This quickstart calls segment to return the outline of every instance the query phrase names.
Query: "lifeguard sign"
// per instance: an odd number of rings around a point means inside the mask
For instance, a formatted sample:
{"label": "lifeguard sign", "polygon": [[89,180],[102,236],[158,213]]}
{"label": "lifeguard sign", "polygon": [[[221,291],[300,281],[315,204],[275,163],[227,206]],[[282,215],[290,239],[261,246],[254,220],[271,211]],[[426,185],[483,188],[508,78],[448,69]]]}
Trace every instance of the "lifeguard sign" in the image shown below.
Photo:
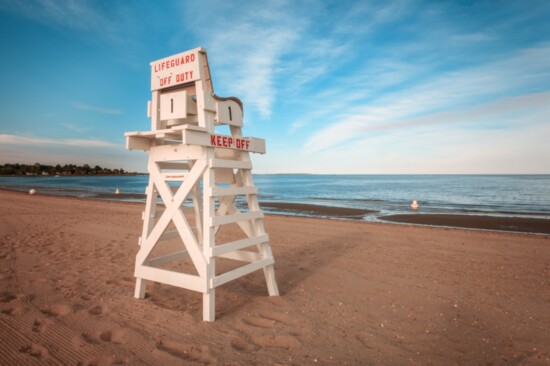
{"label": "lifeguard sign", "polygon": [[[263,269],[270,296],[278,296],[278,291],[274,271],[274,261],[257,197],[258,191],[252,180],[250,152],[265,154],[265,140],[242,136],[243,110],[241,101],[237,98],[219,98],[214,93],[205,49],[199,48],[151,62],[151,78],[152,100],[148,104],[148,115],[151,119],[151,131],[125,133],[128,150],[144,150],[149,152],[148,170],[150,175],[143,219],[143,228],[135,264],[136,289],[134,297],[145,298],[146,281],[159,282],[203,293],[203,320],[215,321],[215,289],[219,286],[258,270]],[[217,233],[226,225],[238,225],[238,236],[231,232],[231,242],[220,243],[216,241]],[[216,133],[216,128],[229,129],[230,134]]]}

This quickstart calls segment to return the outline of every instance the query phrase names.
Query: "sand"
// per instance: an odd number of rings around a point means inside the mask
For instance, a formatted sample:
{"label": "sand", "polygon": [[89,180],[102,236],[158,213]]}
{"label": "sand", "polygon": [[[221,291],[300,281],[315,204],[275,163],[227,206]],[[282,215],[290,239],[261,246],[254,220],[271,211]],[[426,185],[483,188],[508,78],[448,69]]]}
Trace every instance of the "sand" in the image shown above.
{"label": "sand", "polygon": [[457,227],[490,230],[520,232],[546,234],[550,234],[550,220],[541,218],[511,217],[496,217],[473,215],[443,214],[406,214],[404,215],[393,215],[381,217],[381,220],[395,222],[437,226]]}
{"label": "sand", "polygon": [[269,298],[261,271],[232,282],[217,289],[217,320],[212,323],[202,322],[201,294],[160,284],[149,284],[146,299],[133,299],[133,267],[141,225],[142,204],[114,203],[0,191],[0,365],[67,364],[72,365],[132,364],[293,365],[315,364],[342,365],[451,365],[494,364],[549,365],[550,359],[550,236],[293,217],[267,216],[265,221],[276,261],[276,273],[281,296]]}

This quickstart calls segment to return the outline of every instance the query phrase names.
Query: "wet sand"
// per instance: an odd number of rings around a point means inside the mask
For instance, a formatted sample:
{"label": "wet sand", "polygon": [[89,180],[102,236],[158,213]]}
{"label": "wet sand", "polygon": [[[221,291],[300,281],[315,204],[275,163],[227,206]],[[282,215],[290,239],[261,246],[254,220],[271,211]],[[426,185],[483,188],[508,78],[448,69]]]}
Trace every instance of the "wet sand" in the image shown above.
{"label": "wet sand", "polygon": [[[267,215],[265,221],[276,262],[275,270],[281,297],[268,297],[261,270],[218,288],[215,323],[202,322],[201,294],[161,284],[149,284],[145,300],[134,299],[133,265],[142,223],[143,204],[106,202],[0,191],[0,365],[37,365],[50,364],[95,365],[121,364],[144,365],[204,364],[219,365],[367,365],[451,365],[494,364],[549,365],[550,352],[550,236],[308,218]],[[230,230],[220,232],[221,240],[234,234]]]}
{"label": "wet sand", "polygon": [[496,217],[473,215],[456,215],[418,214],[411,214],[407,215],[392,215],[379,218],[385,221],[414,224],[437,226],[443,226],[459,228],[467,228],[487,230],[493,230],[519,232],[534,233],[550,234],[550,220],[533,218],[513,217]]}
{"label": "wet sand", "polygon": [[363,209],[339,207],[333,207],[317,205],[280,202],[261,202],[260,204],[262,208],[273,208],[291,213],[299,213],[309,215],[331,217],[335,218],[362,219],[364,215],[375,212],[377,211]]}

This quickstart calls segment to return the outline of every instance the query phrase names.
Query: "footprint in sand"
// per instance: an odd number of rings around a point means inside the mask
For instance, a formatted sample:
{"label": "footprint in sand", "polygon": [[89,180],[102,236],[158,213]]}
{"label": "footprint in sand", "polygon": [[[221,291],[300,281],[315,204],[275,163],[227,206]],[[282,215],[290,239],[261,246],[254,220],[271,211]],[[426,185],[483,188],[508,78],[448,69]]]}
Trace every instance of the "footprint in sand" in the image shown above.
{"label": "footprint in sand", "polygon": [[156,346],[157,350],[174,357],[188,361],[193,361],[202,363],[207,364],[215,362],[215,360],[209,353],[208,346],[202,345],[194,345],[184,344],[176,342],[170,341],[159,341]]}
{"label": "footprint in sand", "polygon": [[252,352],[256,351],[261,348],[261,347],[253,343],[246,341],[242,339],[235,339],[231,341],[231,346],[236,350],[242,352]]}
{"label": "footprint in sand", "polygon": [[23,308],[19,307],[9,307],[11,308],[2,309],[0,312],[3,314],[14,316],[20,315],[23,311]]}
{"label": "footprint in sand", "polygon": [[98,344],[102,342],[108,342],[118,344],[123,343],[126,336],[126,332],[122,330],[103,330],[105,331],[100,331],[93,334],[85,333],[81,333],[81,337],[86,343],[91,344]]}
{"label": "footprint in sand", "polygon": [[97,306],[94,306],[88,310],[88,313],[92,315],[101,315],[103,312],[104,311],[102,306],[99,305],[95,305]]}
{"label": "footprint in sand", "polygon": [[33,332],[42,332],[48,325],[52,323],[52,320],[46,319],[40,321],[36,319],[35,319],[31,328]]}
{"label": "footprint in sand", "polygon": [[67,315],[74,312],[73,308],[69,305],[65,304],[55,304],[48,308],[44,309],[41,310],[41,312],[48,316],[55,317],[57,317]]}
{"label": "footprint in sand", "polygon": [[87,333],[83,333],[82,332],[81,337],[86,343],[91,344],[98,344],[100,343],[98,339],[97,339],[93,336]]}
{"label": "footprint in sand", "polygon": [[20,347],[19,352],[28,354],[29,355],[33,357],[40,358],[41,358],[48,355],[48,351],[42,346],[38,344],[33,343]]}
{"label": "footprint in sand", "polygon": [[287,315],[272,311],[268,311],[258,314],[263,318],[268,319],[274,321],[289,325],[291,321],[288,315]]}
{"label": "footprint in sand", "polygon": [[269,347],[287,349],[293,349],[301,347],[301,343],[296,337],[289,335],[271,335],[269,336],[262,336],[252,337],[251,341],[257,345],[264,347]]}
{"label": "footprint in sand", "polygon": [[250,317],[248,318],[243,319],[243,322],[247,324],[255,327],[266,328],[272,328],[274,327],[276,322],[275,321],[271,319],[263,318]]}
{"label": "footprint in sand", "polygon": [[8,292],[3,292],[1,293],[0,294],[0,302],[3,303],[7,303],[17,298],[16,297],[16,296]]}

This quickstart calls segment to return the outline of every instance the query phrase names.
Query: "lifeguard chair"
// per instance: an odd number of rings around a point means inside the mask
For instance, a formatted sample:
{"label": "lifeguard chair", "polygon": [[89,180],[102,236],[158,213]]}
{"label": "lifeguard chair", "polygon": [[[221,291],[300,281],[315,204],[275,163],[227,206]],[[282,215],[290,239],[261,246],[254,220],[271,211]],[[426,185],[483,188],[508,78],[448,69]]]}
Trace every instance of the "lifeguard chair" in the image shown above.
{"label": "lifeguard chair", "polygon": [[[214,94],[206,51],[200,47],[150,63],[152,99],[148,104],[148,115],[151,119],[151,131],[125,133],[127,149],[148,151],[149,183],[146,190],[147,197],[143,214],[143,228],[135,264],[135,297],[144,299],[147,281],[154,281],[203,293],[203,321],[215,321],[215,289],[226,283],[261,269],[265,276],[269,296],[279,296],[274,270],[274,261],[257,196],[258,191],[253,182],[250,153],[265,153],[265,140],[242,136],[243,106],[238,98],[220,98]],[[241,236],[229,242],[221,243],[216,242],[217,233],[224,225],[238,225]],[[217,273],[216,260],[221,258],[225,260],[223,273]],[[191,258],[192,266],[178,267],[178,261]],[[225,128],[230,134],[215,133],[219,128]]]}

